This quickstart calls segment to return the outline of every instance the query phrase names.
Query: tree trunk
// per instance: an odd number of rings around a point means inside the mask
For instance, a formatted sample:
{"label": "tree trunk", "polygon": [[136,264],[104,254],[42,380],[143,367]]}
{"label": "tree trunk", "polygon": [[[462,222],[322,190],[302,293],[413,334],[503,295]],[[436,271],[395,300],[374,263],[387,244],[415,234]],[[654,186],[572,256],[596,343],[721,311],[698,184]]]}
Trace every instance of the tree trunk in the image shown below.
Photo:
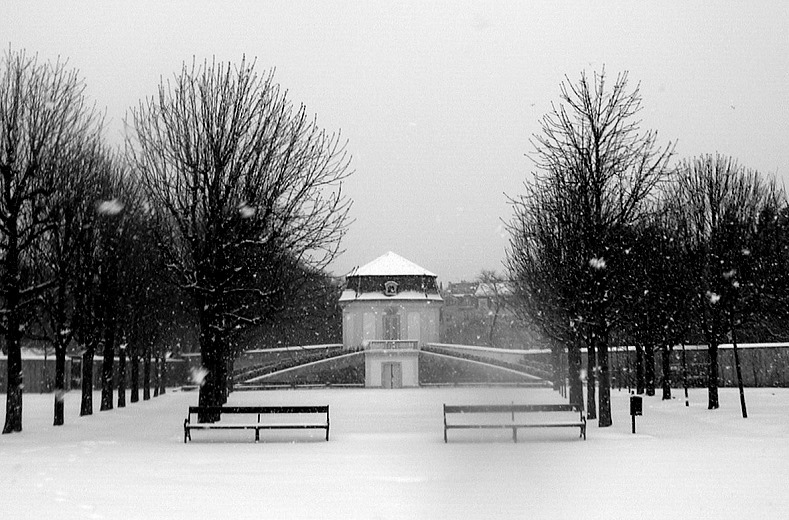
{"label": "tree trunk", "polygon": [[143,356],[143,400],[149,400],[151,397],[150,393],[151,377],[151,349],[150,345],[146,345],[144,349]]}
{"label": "tree trunk", "polygon": [[126,349],[122,345],[118,353],[118,370],[117,393],[117,406],[121,408],[126,406]]}
{"label": "tree trunk", "polygon": [[568,346],[568,351],[567,355],[568,365],[569,393],[569,403],[584,406],[583,389],[583,382],[581,378],[581,370],[582,362],[581,349],[577,343]]}
{"label": "tree trunk", "polygon": [[670,363],[671,353],[671,345],[664,345],[662,349],[662,400],[671,400],[671,367]]}
{"label": "tree trunk", "polygon": [[[21,343],[18,322],[13,327],[9,326],[9,333],[6,337],[8,354],[7,359],[7,389],[6,416],[3,434],[22,431],[23,380],[21,356]],[[12,309],[9,314],[16,314],[16,311]],[[9,315],[9,324],[12,321]]]}
{"label": "tree trunk", "polygon": [[153,363],[153,370],[154,368],[153,375],[154,375],[153,386],[154,393],[153,394],[154,397],[158,397],[160,388],[160,381],[161,377],[160,368],[161,368],[160,361],[160,357],[157,352],[157,354],[154,358]]}
{"label": "tree trunk", "polygon": [[719,409],[718,383],[718,344],[709,344],[708,349],[708,409]]}
{"label": "tree trunk", "polygon": [[[224,388],[222,386],[221,377],[219,373],[221,369],[221,361],[216,359],[217,357],[214,346],[208,346],[208,348],[201,348],[201,352],[202,368],[206,373],[203,383],[200,387],[198,400],[199,406],[221,406],[223,403]],[[198,422],[216,422],[220,418],[215,414],[204,413],[198,415]]]}
{"label": "tree trunk", "polygon": [[100,411],[110,410],[113,409],[113,384],[114,362],[114,338],[110,340],[110,336],[109,332],[106,337],[102,351],[103,358],[102,365],[101,383],[102,389]]}
{"label": "tree trunk", "polygon": [[139,401],[139,387],[140,383],[139,378],[139,356],[135,347],[132,351],[131,358],[131,387],[130,402],[135,403]]}
{"label": "tree trunk", "polygon": [[161,395],[166,393],[167,375],[166,355],[163,355],[161,361],[160,377],[159,394]]}
{"label": "tree trunk", "polygon": [[8,341],[7,374],[7,388],[6,417],[3,434],[22,431],[22,406],[23,380],[22,373],[21,352],[19,344],[13,346]]}
{"label": "tree trunk", "polygon": [[685,401],[685,406],[689,407],[688,381],[686,349],[683,341],[682,348],[682,373],[683,385]]}
{"label": "tree trunk", "polygon": [[93,381],[94,345],[88,345],[82,357],[82,374],[81,391],[82,389],[80,416],[92,415],[93,411]]}
{"label": "tree trunk", "polygon": [[[206,301],[198,301],[199,312],[201,360],[202,367],[206,374],[203,383],[200,387],[198,401],[200,406],[222,406],[226,401],[226,381],[224,373],[226,369],[225,359],[222,355],[221,340],[217,331],[220,323],[215,314],[212,303]],[[219,421],[219,414],[202,413],[198,415],[198,423]]]}
{"label": "tree trunk", "polygon": [[611,389],[610,382],[610,374],[608,356],[608,334],[605,325],[601,325],[596,337],[597,358],[599,369],[599,414],[598,427],[607,427],[612,425],[610,393]]}
{"label": "tree trunk", "polygon": [[644,370],[646,393],[647,396],[655,396],[655,367],[654,346],[650,344],[644,346]]}
{"label": "tree trunk", "polygon": [[640,345],[636,345],[636,393],[640,395],[644,393],[644,386],[645,382],[644,371],[644,348]]}
{"label": "tree trunk", "polygon": [[7,221],[6,254],[4,265],[5,275],[3,282],[5,286],[6,334],[7,359],[6,416],[2,434],[22,432],[23,385],[23,379],[21,353],[21,342],[22,334],[20,308],[21,298],[19,268],[18,236],[16,226],[17,218],[13,217]]}
{"label": "tree trunk", "polygon": [[553,369],[553,391],[560,391],[563,385],[562,379],[563,371],[561,360],[561,346],[557,342],[553,342],[551,350],[551,358]]}
{"label": "tree trunk", "polygon": [[59,426],[64,424],[64,404],[66,389],[66,381],[65,366],[66,350],[65,345],[55,345],[55,385],[54,408],[54,426]]}
{"label": "tree trunk", "polygon": [[223,404],[225,404],[233,390],[234,382],[232,375],[233,372],[234,362],[232,358],[229,358],[225,364],[225,367],[223,375],[225,391],[224,397]]}
{"label": "tree trunk", "polygon": [[594,339],[587,339],[586,343],[587,345],[587,419],[597,419],[597,411],[596,382],[597,362],[595,348]]}

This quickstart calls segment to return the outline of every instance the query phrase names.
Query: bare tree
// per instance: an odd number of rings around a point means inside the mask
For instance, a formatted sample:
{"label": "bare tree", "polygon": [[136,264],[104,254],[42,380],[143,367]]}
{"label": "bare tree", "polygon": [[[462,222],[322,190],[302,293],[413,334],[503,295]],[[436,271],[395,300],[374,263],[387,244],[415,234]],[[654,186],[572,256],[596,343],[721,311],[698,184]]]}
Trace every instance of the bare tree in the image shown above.
{"label": "bare tree", "polygon": [[[776,270],[771,266],[783,262],[782,253],[767,245],[758,231],[765,228],[765,217],[776,219],[785,206],[785,195],[776,185],[774,179],[764,179],[758,172],[741,167],[733,158],[717,155],[702,156],[682,162],[670,197],[676,203],[677,226],[694,259],[690,266],[695,278],[695,293],[702,331],[708,345],[708,409],[719,408],[718,389],[718,347],[731,333],[735,339],[738,326],[764,312],[767,301],[772,306],[780,305],[781,298],[775,298],[776,277],[785,277],[782,269]],[[744,395],[741,391],[743,410],[745,416]]]}
{"label": "bare tree", "polygon": [[127,355],[130,362],[131,402],[139,402],[140,372],[140,359],[161,336],[162,329],[176,320],[178,304],[181,293],[165,283],[167,278],[163,275],[166,266],[156,244],[150,203],[144,198],[141,184],[128,180],[124,200],[123,215],[124,221],[118,237],[121,254],[119,269],[119,299],[116,305],[120,311],[118,336],[122,338],[118,351],[118,406],[125,406],[125,380]]}
{"label": "bare tree", "polygon": [[70,154],[61,154],[58,188],[50,198],[49,205],[52,224],[38,245],[39,250],[36,256],[36,272],[42,281],[51,281],[51,286],[40,295],[40,327],[45,339],[53,345],[56,359],[55,384],[54,425],[62,425],[64,421],[64,400],[66,387],[65,361],[68,348],[75,336],[78,320],[75,302],[76,280],[83,275],[80,271],[81,261],[80,254],[83,242],[90,239],[89,234],[95,213],[91,183],[100,156],[98,136],[94,134],[90,142],[73,141]]}
{"label": "bare tree", "polygon": [[673,346],[685,342],[693,322],[693,279],[691,267],[692,256],[684,246],[682,238],[677,235],[674,227],[673,202],[662,201],[654,208],[650,216],[632,229],[633,239],[628,254],[630,258],[630,275],[627,279],[630,290],[624,293],[627,304],[622,325],[625,340],[636,345],[636,372],[638,377],[636,382],[637,392],[655,395],[654,348],[660,349],[663,375],[662,387],[664,399],[671,399],[670,374],[670,354]]}
{"label": "bare tree", "polygon": [[79,262],[74,288],[75,310],[75,337],[83,347],[82,360],[82,393],[80,415],[89,415],[93,413],[93,373],[95,356],[98,349],[103,357],[101,377],[102,387],[101,411],[112,408],[111,396],[117,316],[117,302],[118,296],[117,271],[118,267],[117,228],[124,205],[116,198],[123,168],[119,156],[103,147],[96,151],[97,157],[89,182],[86,203],[90,209],[87,220],[83,224],[83,234],[79,246]]}
{"label": "bare tree", "polygon": [[478,278],[479,282],[478,291],[488,301],[488,326],[487,343],[491,346],[495,346],[495,334],[497,323],[501,314],[508,308],[508,300],[511,295],[511,289],[506,279],[492,270],[483,270]]}
{"label": "bare tree", "polygon": [[[668,163],[673,151],[671,143],[660,148],[654,131],[641,132],[637,116],[641,108],[639,88],[628,90],[626,73],[620,74],[609,89],[604,70],[591,80],[584,74],[575,85],[568,80],[561,85],[561,99],[541,121],[542,133],[534,136],[536,172],[520,208],[532,207],[535,194],[547,191],[548,210],[556,213],[555,219],[564,229],[562,239],[571,241],[559,259],[566,267],[565,276],[576,282],[574,291],[560,292],[566,311],[587,340],[590,357],[596,353],[599,379],[599,427],[611,425],[608,350],[609,333],[617,321],[622,302],[618,293],[621,278],[616,272],[624,270],[622,231],[646,215],[648,200],[654,188],[666,176]],[[563,288],[569,291],[570,283],[563,283]],[[515,231],[519,222],[516,214]]]}
{"label": "bare tree", "polygon": [[565,376],[561,367],[563,351],[566,347],[568,358],[569,402],[583,406],[583,390],[581,374],[581,351],[580,340],[573,325],[572,302],[565,297],[570,293],[573,276],[568,269],[572,264],[566,260],[573,252],[569,249],[573,242],[562,239],[566,232],[560,206],[553,201],[549,192],[534,184],[526,184],[526,194],[512,201],[515,215],[509,225],[510,242],[505,263],[514,288],[513,308],[523,322],[531,324],[552,344],[555,381]]}
{"label": "bare tree", "polygon": [[276,276],[284,258],[321,270],[336,256],[345,229],[350,201],[342,194],[341,183],[349,173],[349,160],[339,136],[322,131],[302,107],[293,107],[270,73],[262,77],[254,72],[254,65],[243,61],[236,67],[215,62],[183,68],[171,83],[161,83],[158,95],[141,103],[132,113],[130,125],[135,131],[128,144],[130,161],[141,177],[159,218],[160,240],[174,282],[190,294],[199,323],[201,358],[207,375],[200,390],[200,405],[215,405],[226,401],[227,367],[236,348],[231,337],[233,330],[260,323],[262,308],[259,304],[276,292]]}
{"label": "bare tree", "polygon": [[62,156],[68,156],[75,142],[85,142],[86,136],[96,133],[98,119],[93,109],[85,103],[84,85],[75,71],[68,70],[63,62],[41,64],[37,58],[9,50],[3,58],[0,82],[0,255],[2,263],[2,327],[8,351],[8,369],[6,418],[3,433],[17,432],[22,430],[22,392],[23,386],[21,366],[22,312],[52,283],[24,276],[32,262],[31,253],[42,235],[53,226],[48,201],[56,189]]}

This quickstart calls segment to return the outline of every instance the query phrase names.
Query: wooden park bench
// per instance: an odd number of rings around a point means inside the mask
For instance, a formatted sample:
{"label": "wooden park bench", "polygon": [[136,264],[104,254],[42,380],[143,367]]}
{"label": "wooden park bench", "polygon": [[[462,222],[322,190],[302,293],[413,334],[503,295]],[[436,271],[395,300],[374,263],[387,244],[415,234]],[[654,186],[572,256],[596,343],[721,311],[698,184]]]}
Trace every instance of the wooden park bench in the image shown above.
{"label": "wooden park bench", "polygon": [[[329,410],[328,406],[222,406],[208,407],[190,406],[187,417],[184,422],[184,443],[191,439],[191,430],[209,430],[214,429],[221,430],[242,429],[255,430],[255,443],[260,441],[260,430],[269,429],[325,429],[327,442],[329,438]],[[190,417],[203,412],[223,416],[233,414],[240,414],[257,415],[257,422],[232,422],[192,423]],[[325,420],[292,422],[287,423],[279,422],[263,422],[261,418],[275,414],[325,414]]]}
{"label": "wooden park bench", "polygon": [[[580,427],[580,436],[586,439],[586,419],[582,407],[576,404],[538,404],[524,405],[520,404],[482,405],[444,405],[444,439],[447,443],[447,429],[512,429],[513,442],[517,442],[517,429],[524,428],[572,427]],[[525,421],[520,416],[516,418],[516,414],[538,413],[545,414],[564,411],[565,416],[560,419],[548,421]],[[485,422],[475,420],[459,422],[446,420],[449,414],[487,414],[496,420]],[[578,412],[578,419],[566,416],[573,412]],[[499,416],[507,413],[506,419],[502,420]],[[539,418],[544,420],[544,415]]]}

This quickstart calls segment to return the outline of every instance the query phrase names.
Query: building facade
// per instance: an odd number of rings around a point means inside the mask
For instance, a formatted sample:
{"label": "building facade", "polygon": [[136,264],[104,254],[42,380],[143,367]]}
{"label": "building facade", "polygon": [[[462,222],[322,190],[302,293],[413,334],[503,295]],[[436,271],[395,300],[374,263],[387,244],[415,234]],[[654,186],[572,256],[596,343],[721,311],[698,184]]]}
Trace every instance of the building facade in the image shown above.
{"label": "building facade", "polygon": [[439,342],[439,325],[442,300],[438,288],[436,275],[391,251],[352,272],[346,277],[346,285],[340,298],[343,315],[343,346],[348,349],[365,349],[365,385],[371,387],[393,388],[418,386],[418,367],[420,346],[425,343]]}

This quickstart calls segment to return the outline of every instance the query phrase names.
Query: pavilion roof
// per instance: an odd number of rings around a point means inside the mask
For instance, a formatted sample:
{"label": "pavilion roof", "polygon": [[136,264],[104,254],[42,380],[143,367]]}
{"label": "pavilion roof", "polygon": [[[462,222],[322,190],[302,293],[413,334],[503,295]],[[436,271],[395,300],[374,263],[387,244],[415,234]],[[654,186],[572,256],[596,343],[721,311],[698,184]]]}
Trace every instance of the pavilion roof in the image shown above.
{"label": "pavilion roof", "polygon": [[400,256],[390,251],[362,266],[355,269],[347,276],[421,276],[436,277],[437,275]]}

